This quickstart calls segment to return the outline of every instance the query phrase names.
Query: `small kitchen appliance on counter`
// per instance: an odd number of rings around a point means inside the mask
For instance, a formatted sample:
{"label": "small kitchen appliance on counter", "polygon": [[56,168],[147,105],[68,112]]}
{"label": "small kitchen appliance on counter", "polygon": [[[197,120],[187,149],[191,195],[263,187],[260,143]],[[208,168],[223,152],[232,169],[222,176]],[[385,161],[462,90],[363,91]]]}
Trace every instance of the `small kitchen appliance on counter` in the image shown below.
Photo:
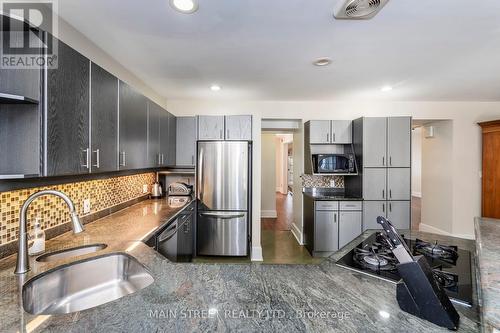
{"label": "small kitchen appliance on counter", "polygon": [[167,192],[169,196],[189,196],[192,194],[193,190],[193,186],[185,183],[180,182],[176,182],[169,185],[168,190]]}
{"label": "small kitchen appliance on counter", "polygon": [[158,178],[159,177],[157,173],[156,175],[156,179],[151,188],[151,195],[150,195],[152,199],[157,199],[162,197],[163,195],[163,190]]}

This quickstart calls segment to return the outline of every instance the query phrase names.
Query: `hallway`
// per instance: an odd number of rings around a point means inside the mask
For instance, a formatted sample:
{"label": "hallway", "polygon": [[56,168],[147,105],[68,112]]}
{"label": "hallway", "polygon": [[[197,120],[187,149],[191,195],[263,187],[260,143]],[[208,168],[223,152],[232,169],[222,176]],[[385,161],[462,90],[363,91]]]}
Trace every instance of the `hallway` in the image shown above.
{"label": "hallway", "polygon": [[313,258],[304,246],[300,246],[290,230],[293,222],[293,198],[291,194],[285,195],[280,193],[276,193],[276,202],[277,218],[261,218],[262,234],[261,233],[264,264],[315,264],[321,262],[323,258]]}

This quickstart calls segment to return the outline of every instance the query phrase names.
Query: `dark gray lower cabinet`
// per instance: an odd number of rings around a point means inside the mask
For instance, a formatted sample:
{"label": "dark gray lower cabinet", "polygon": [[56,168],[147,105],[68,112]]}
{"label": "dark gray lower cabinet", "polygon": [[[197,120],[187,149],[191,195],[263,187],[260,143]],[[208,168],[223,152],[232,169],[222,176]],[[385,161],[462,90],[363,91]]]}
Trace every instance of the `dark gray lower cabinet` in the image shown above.
{"label": "dark gray lower cabinet", "polygon": [[185,166],[194,167],[195,163],[196,141],[196,117],[177,117],[177,124],[176,147],[176,166]]}
{"label": "dark gray lower cabinet", "polygon": [[89,124],[89,81],[90,61],[85,57],[64,43],[59,40],[58,49],[58,69],[48,69],[47,78],[47,98],[46,123],[46,142],[45,175],[50,176],[68,175],[88,173],[90,169]]}
{"label": "dark gray lower cabinet", "polygon": [[118,148],[117,144],[118,132],[118,79],[107,71],[92,62],[91,69],[91,156],[92,172],[103,172],[116,171],[118,168]]}
{"label": "dark gray lower cabinet", "polygon": [[148,156],[147,151],[147,129],[148,125],[147,108],[147,99],[127,84],[120,80],[119,105],[119,170],[125,170],[147,168],[148,165],[147,160]]}

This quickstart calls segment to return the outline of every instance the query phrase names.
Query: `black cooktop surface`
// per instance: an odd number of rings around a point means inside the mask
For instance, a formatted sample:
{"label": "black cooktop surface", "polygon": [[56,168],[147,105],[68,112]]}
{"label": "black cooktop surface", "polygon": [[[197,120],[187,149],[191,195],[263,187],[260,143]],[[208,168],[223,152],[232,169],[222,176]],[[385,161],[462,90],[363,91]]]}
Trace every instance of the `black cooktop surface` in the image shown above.
{"label": "black cooktop surface", "polygon": [[[404,238],[413,255],[424,255],[434,272],[435,279],[441,284],[452,301],[463,305],[472,306],[472,285],[471,262],[471,255],[469,251],[460,249],[456,247],[443,244],[438,244],[430,240],[411,240]],[[389,281],[396,283],[401,279],[396,266],[398,262],[385,242],[380,236],[380,233],[375,233],[360,244],[354,249],[341,258],[337,263],[340,266]]]}

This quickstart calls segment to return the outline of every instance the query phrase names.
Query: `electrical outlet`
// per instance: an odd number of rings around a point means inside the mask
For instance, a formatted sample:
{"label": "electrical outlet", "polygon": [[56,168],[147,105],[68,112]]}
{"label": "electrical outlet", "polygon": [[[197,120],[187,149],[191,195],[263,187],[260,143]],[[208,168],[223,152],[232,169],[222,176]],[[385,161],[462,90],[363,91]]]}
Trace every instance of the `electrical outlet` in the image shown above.
{"label": "electrical outlet", "polygon": [[148,193],[148,186],[149,185],[145,184],[143,186],[143,193]]}
{"label": "electrical outlet", "polygon": [[335,187],[335,182],[336,181],[332,180],[330,182],[330,187],[333,188]]}
{"label": "electrical outlet", "polygon": [[90,199],[85,199],[83,203],[83,208],[84,212],[82,213],[86,214],[89,214],[91,210],[91,203]]}

